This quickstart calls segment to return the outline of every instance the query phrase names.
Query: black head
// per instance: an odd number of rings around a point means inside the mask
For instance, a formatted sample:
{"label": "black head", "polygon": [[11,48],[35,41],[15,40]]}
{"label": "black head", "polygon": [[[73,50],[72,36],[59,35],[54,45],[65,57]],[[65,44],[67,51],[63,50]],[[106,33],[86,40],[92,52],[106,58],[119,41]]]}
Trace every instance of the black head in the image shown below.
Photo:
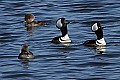
{"label": "black head", "polygon": [[56,23],[56,27],[59,29],[61,29],[63,27],[67,26],[67,25],[69,22],[64,19],[66,18],[59,18]]}
{"label": "black head", "polygon": [[56,27],[61,30],[63,38],[67,33],[68,31],[67,30],[67,24],[70,23],[66,21],[65,18],[59,18],[56,23]]}
{"label": "black head", "polygon": [[99,40],[103,38],[103,33],[101,24],[98,22],[96,22],[96,24],[95,22],[91,28],[94,33],[95,31],[96,36],[97,34],[97,39]]}

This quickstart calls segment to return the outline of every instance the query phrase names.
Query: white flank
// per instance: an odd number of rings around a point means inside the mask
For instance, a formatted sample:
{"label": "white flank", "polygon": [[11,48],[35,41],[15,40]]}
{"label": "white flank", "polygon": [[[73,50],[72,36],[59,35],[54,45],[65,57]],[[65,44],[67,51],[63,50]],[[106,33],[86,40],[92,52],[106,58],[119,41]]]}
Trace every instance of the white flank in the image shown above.
{"label": "white flank", "polygon": [[96,44],[99,46],[101,46],[104,45],[102,46],[106,45],[105,39],[103,38],[101,39],[96,41]]}
{"label": "white flank", "polygon": [[64,37],[60,37],[59,40],[62,44],[63,43],[71,42],[70,38],[69,37],[67,33]]}

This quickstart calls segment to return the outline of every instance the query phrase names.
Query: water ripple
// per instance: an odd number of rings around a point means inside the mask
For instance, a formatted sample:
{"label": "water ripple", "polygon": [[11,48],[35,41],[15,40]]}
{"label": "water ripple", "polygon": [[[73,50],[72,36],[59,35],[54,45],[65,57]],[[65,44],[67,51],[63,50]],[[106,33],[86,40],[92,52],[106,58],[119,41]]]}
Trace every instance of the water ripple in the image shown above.
{"label": "water ripple", "polygon": [[[119,80],[119,76],[120,72],[119,70],[120,56],[119,52],[120,44],[119,27],[120,15],[119,17],[120,11],[120,0],[71,0],[73,1],[67,0],[48,0],[50,1],[44,0],[39,0],[41,1],[35,0],[18,0],[20,1],[14,0],[0,0],[0,7],[1,11],[0,16],[0,53],[0,62],[1,60],[0,67],[0,79],[3,80],[24,80],[26,79],[31,80],[36,79],[36,80],[40,79],[45,80],[97,80]],[[103,27],[104,34],[107,44],[104,51],[100,55],[100,51],[95,47],[86,47],[81,44],[88,39],[95,39],[96,35],[92,32],[90,27],[95,21],[99,21]],[[68,45],[60,44],[54,44],[50,42],[55,36],[61,35],[61,33],[56,27],[56,20],[61,17],[65,17],[70,23],[68,25],[69,35],[72,43]],[[32,30],[26,30],[23,22],[24,20],[24,15],[27,13],[31,13],[35,15],[35,20],[42,21],[48,23],[44,26],[39,26]],[[29,60],[19,60],[18,58],[19,52],[21,45],[26,43],[29,44],[29,48],[31,52],[35,55],[35,59]]]}

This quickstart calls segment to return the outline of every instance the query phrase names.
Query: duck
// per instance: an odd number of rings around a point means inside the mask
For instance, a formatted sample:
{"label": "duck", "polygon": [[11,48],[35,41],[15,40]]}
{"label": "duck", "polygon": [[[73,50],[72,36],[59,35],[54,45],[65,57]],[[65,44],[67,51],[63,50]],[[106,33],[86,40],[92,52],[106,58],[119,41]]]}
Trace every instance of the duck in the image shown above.
{"label": "duck", "polygon": [[18,59],[31,59],[35,58],[35,57],[32,52],[28,50],[28,46],[29,45],[26,44],[22,45],[22,46],[20,50],[20,53],[18,57]]}
{"label": "duck", "polygon": [[59,30],[60,28],[60,30],[62,34],[61,36],[54,37],[51,42],[54,43],[70,43],[71,41],[69,37],[68,32],[67,25],[71,22],[69,22],[64,18],[59,18],[56,22],[56,26]]}
{"label": "duck", "polygon": [[103,28],[100,23],[101,22],[95,22],[91,27],[92,32],[94,32],[96,34],[97,38],[98,39],[92,40],[88,40],[83,43],[83,45],[88,46],[105,46],[106,44],[106,42],[103,36]]}
{"label": "duck", "polygon": [[24,19],[25,25],[26,27],[30,27],[43,26],[45,24],[41,21],[35,21],[35,16],[32,14],[25,14],[25,18]]}

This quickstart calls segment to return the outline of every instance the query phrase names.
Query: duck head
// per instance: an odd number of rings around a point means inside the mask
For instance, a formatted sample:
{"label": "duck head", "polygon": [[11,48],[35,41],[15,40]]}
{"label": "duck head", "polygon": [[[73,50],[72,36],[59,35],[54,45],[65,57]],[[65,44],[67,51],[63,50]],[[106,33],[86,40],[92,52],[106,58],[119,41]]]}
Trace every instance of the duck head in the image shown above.
{"label": "duck head", "polygon": [[100,23],[98,22],[96,22],[96,24],[95,22],[91,28],[94,33],[95,31],[95,33],[97,37],[96,44],[99,45],[106,45],[106,43],[103,37],[103,29]]}
{"label": "duck head", "polygon": [[101,29],[103,29],[100,23],[98,22],[96,22],[96,24],[95,22],[91,28],[94,33],[95,31],[96,36],[97,34],[97,39],[99,40],[103,38],[103,30]]}
{"label": "duck head", "polygon": [[62,38],[63,37],[68,33],[67,26],[68,23],[70,23],[66,21],[65,18],[59,18],[56,23],[56,27],[61,30],[62,34]]}
{"label": "duck head", "polygon": [[33,22],[35,19],[34,15],[32,14],[25,14],[25,18],[24,22],[29,23]]}
{"label": "duck head", "polygon": [[24,53],[29,53],[28,46],[29,45],[25,44],[23,45],[22,46],[20,52],[21,53],[26,54]]}

